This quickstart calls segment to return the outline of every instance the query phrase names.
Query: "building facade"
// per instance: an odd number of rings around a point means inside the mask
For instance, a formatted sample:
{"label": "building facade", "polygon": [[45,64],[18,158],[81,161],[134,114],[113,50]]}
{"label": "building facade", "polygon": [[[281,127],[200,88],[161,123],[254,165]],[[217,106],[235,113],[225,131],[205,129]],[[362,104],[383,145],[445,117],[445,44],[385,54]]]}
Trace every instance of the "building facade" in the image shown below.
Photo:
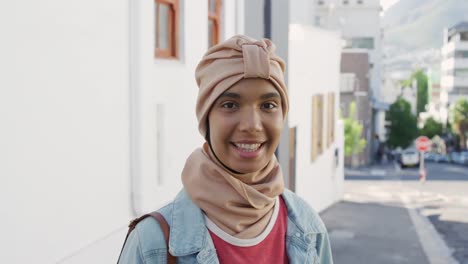
{"label": "building facade", "polygon": [[444,43],[441,52],[442,56],[441,71],[441,89],[443,94],[440,100],[448,105],[453,104],[459,97],[468,98],[468,22],[465,21],[446,29],[444,33]]}
{"label": "building facade", "polygon": [[371,120],[372,120],[372,111],[370,103],[369,90],[369,60],[368,51],[364,49],[350,50],[352,49],[346,49],[341,54],[341,64],[340,69],[341,73],[340,98],[340,109],[343,114],[343,116],[348,117],[349,113],[349,107],[352,102],[355,102],[356,106],[356,120],[363,126],[362,137],[367,141],[366,146],[362,152],[345,159],[345,163],[348,165],[367,165],[372,161],[371,156],[371,147],[373,131]]}
{"label": "building facade", "polygon": [[308,202],[314,205],[317,210],[323,210],[341,198],[343,194],[344,175],[343,171],[344,143],[344,129],[342,121],[338,122],[339,90],[340,37],[339,32],[326,30],[308,25],[295,24],[290,26],[289,49],[289,78],[290,100],[291,107],[289,123],[290,135],[294,138],[290,147],[293,151],[292,160],[295,172],[295,191]]}

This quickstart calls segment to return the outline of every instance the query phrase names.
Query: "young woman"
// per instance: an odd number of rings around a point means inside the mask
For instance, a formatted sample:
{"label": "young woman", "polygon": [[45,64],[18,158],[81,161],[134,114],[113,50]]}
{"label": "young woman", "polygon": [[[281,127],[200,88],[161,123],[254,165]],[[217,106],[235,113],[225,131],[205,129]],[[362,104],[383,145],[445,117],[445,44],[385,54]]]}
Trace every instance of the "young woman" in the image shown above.
{"label": "young woman", "polygon": [[[244,36],[236,36],[209,49],[196,69],[196,77],[199,88],[196,109],[200,132],[206,141],[202,147],[194,151],[188,158],[182,173],[183,189],[171,203],[159,210],[170,226],[169,241],[169,252],[176,257],[178,263],[332,263],[332,259],[327,231],[319,216],[307,203],[285,188],[281,168],[274,154],[279,142],[281,131],[288,112],[288,95],[284,80],[284,61],[274,54],[275,45],[269,39],[257,40]],[[165,239],[159,223],[150,217],[139,223],[128,238],[118,263],[166,263],[167,250]]]}

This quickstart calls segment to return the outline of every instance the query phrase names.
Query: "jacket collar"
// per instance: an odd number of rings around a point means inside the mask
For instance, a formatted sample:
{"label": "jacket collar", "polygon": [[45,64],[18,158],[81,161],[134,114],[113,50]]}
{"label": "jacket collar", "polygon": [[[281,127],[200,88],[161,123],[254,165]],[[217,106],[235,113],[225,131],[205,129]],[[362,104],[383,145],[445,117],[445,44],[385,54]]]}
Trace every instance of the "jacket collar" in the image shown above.
{"label": "jacket collar", "polygon": [[182,256],[196,253],[202,251],[202,249],[208,245],[208,248],[204,251],[212,249],[214,252],[214,246],[212,240],[207,238],[209,235],[205,225],[203,213],[199,207],[195,205],[184,189],[176,196],[176,197],[173,203],[170,235],[169,244],[170,252],[175,256]]}
{"label": "jacket collar", "polygon": [[288,210],[287,237],[291,238],[289,242],[301,247],[304,251],[308,251],[311,247],[315,247],[316,243],[317,234],[326,233],[326,228],[319,216],[310,206],[310,205],[295,194],[289,190],[286,189],[282,195]]}

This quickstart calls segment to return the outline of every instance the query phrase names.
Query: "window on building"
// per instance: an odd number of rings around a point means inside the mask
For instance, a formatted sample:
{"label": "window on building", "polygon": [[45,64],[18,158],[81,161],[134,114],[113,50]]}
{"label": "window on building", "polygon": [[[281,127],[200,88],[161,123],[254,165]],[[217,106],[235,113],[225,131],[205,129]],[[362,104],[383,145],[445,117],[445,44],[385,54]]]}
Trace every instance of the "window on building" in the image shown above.
{"label": "window on building", "polygon": [[324,147],[323,140],[323,128],[324,130],[323,121],[323,95],[314,95],[312,98],[312,109],[311,144],[311,161],[316,160],[318,156],[322,153]]}
{"label": "window on building", "polygon": [[324,1],[322,0],[318,0],[317,3],[319,5],[324,5]]}
{"label": "window on building", "polygon": [[221,0],[208,0],[208,46],[210,47],[220,42],[220,36],[221,14]]}
{"label": "window on building", "polygon": [[460,40],[463,41],[468,41],[468,32],[461,32],[460,35]]}
{"label": "window on building", "polygon": [[359,4],[363,4],[363,1],[362,0],[358,0],[357,3]]}
{"label": "window on building", "polygon": [[354,38],[351,38],[345,39],[345,47],[343,48],[353,48],[370,49],[374,49],[374,39],[371,37],[358,37]]}
{"label": "window on building", "polygon": [[341,73],[340,76],[340,92],[354,92],[357,84],[356,81],[357,79],[355,74],[353,73]]}
{"label": "window on building", "polygon": [[460,51],[455,51],[455,58],[468,58],[468,51],[462,51],[458,50]]}
{"label": "window on building", "polygon": [[178,58],[177,46],[178,48],[178,19],[179,11],[178,0],[155,0],[156,33],[155,40],[155,57],[162,58]]}
{"label": "window on building", "polygon": [[344,0],[342,1],[343,5],[348,5],[349,3],[349,1],[348,0]]}
{"label": "window on building", "polygon": [[327,109],[328,109],[327,113],[328,117],[327,116],[328,126],[328,137],[327,146],[329,146],[334,142],[335,138],[335,93],[329,93],[328,96],[328,105]]}
{"label": "window on building", "polygon": [[468,87],[459,86],[455,86],[450,93],[451,94],[460,96],[461,95],[468,95]]}
{"label": "window on building", "polygon": [[461,77],[468,77],[468,69],[455,69],[454,72],[454,76]]}

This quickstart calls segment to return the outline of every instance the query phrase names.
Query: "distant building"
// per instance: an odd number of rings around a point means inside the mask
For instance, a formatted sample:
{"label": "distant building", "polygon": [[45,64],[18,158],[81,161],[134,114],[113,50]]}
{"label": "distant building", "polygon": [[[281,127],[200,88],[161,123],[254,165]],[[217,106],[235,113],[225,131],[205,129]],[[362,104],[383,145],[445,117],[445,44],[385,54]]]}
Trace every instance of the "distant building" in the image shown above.
{"label": "distant building", "polygon": [[348,116],[349,105],[354,101],[356,104],[356,118],[363,127],[362,138],[366,139],[367,143],[365,149],[356,157],[349,157],[345,159],[345,164],[350,165],[367,165],[371,160],[371,147],[373,130],[371,122],[372,118],[372,111],[369,99],[369,79],[368,75],[369,71],[369,55],[366,49],[359,49],[355,50],[344,50],[341,55],[341,68],[340,108],[344,116]]}
{"label": "distant building", "polygon": [[[444,124],[446,123],[447,111],[447,104],[442,101],[443,98],[447,98],[446,94],[441,88],[440,81],[441,83],[441,76],[440,65],[427,69],[428,83],[428,104],[426,110],[428,118],[429,116],[440,122]],[[420,112],[420,120],[426,119],[421,114]]]}
{"label": "distant building", "polygon": [[449,105],[455,102],[459,97],[468,97],[468,22],[466,21],[455,25],[455,26],[445,29],[444,36],[444,42],[441,53],[442,53],[441,76],[441,87],[442,93],[446,93],[446,96],[441,96],[441,102]]}
{"label": "distant building", "polygon": [[380,25],[380,16],[381,8],[379,0],[320,0],[315,2],[317,7],[315,11],[315,22],[318,26],[329,29],[339,30],[342,33],[343,49],[367,49],[369,56],[369,98],[373,112],[371,118],[374,131],[381,138],[385,138],[385,112],[388,108],[388,104],[384,103],[381,89],[383,88],[381,74],[382,48],[382,33]]}

